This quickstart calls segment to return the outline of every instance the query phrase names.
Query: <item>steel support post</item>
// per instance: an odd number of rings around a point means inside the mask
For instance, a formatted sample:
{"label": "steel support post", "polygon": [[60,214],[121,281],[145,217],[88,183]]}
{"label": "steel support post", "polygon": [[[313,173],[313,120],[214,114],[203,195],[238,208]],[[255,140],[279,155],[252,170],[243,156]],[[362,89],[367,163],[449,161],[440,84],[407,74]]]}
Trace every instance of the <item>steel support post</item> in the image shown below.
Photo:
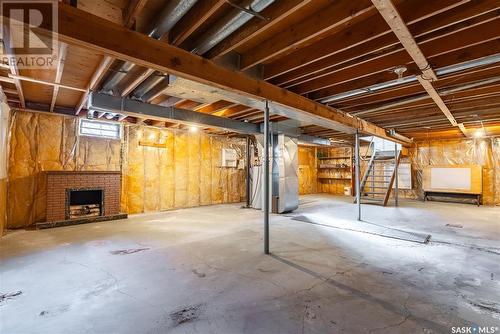
{"label": "steel support post", "polygon": [[250,174],[251,172],[251,154],[250,149],[251,143],[250,138],[248,135],[246,138],[246,191],[246,207],[249,208],[251,207],[251,198],[250,200],[251,194]]}
{"label": "steel support post", "polygon": [[264,254],[270,254],[269,247],[269,195],[270,191],[269,182],[269,146],[270,142],[269,121],[269,109],[268,102],[266,99],[266,103],[264,113],[264,194],[263,198],[264,224]]}
{"label": "steel support post", "polygon": [[360,190],[361,192],[360,185],[360,138],[359,133],[360,132],[356,131],[355,138],[355,180],[356,196],[356,200],[358,211],[358,215],[357,220],[360,221],[361,219],[361,200],[360,202],[361,197]]}
{"label": "steel support post", "polygon": [[395,200],[395,206],[398,206],[398,146],[396,142],[395,144],[395,190],[394,194]]}

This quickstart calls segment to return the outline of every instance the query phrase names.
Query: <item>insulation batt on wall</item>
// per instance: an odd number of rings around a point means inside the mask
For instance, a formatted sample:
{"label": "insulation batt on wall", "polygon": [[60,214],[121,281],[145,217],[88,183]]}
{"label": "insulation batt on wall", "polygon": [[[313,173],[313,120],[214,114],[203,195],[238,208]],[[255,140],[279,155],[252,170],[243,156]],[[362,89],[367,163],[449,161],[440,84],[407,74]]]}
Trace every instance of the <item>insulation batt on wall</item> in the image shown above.
{"label": "insulation batt on wall", "polygon": [[399,194],[407,198],[422,199],[423,195],[422,184],[423,184],[422,173],[425,166],[442,165],[478,165],[482,166],[482,191],[483,204],[488,205],[500,205],[500,137],[493,138],[452,140],[438,140],[422,141],[416,142],[413,148],[409,149],[409,157],[402,159],[403,162],[412,162],[414,189],[410,190],[400,190]]}
{"label": "insulation batt on wall", "polygon": [[317,151],[316,147],[298,146],[298,170],[299,192],[300,195],[309,194],[313,194],[318,192],[317,173],[317,163],[316,159]]}
{"label": "insulation batt on wall", "polygon": [[[243,201],[245,194],[245,180],[245,171],[232,168],[222,168],[222,148],[234,150],[239,158],[244,158],[245,143],[243,139],[218,136],[211,136],[198,132],[177,131],[160,128],[131,125],[126,125],[124,129],[124,150],[122,166],[123,179],[122,194],[122,211],[130,213],[136,213],[166,210],[176,208],[235,202]],[[137,145],[142,140],[165,143],[165,148],[159,148]]]}
{"label": "insulation batt on wall", "polygon": [[[128,213],[138,213],[165,210],[176,208],[243,201],[245,194],[245,171],[232,168],[221,168],[221,149],[226,148],[234,149],[237,153],[238,158],[244,158],[245,143],[244,139],[213,136],[202,133],[192,133],[184,131],[128,124],[124,126],[124,134],[121,140],[77,136],[77,117],[17,111],[12,116],[8,179],[7,227],[12,228],[26,227],[45,220],[45,181],[42,171],[55,170],[95,170],[122,171],[122,188],[121,203],[122,211]],[[165,143],[165,147],[151,147],[138,145],[143,140],[157,143],[161,142]]]}

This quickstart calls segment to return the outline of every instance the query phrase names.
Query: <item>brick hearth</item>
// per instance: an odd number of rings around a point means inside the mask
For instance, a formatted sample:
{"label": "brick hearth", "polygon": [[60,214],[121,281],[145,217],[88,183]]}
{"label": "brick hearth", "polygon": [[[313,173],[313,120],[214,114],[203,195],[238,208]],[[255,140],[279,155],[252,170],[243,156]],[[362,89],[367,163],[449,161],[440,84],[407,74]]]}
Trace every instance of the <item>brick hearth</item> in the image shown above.
{"label": "brick hearth", "polygon": [[47,222],[54,222],[67,220],[66,210],[67,196],[68,190],[87,189],[103,189],[103,202],[104,203],[102,216],[109,216],[120,214],[121,172],[97,171],[80,171],[76,172],[70,171],[48,171],[47,176]]}

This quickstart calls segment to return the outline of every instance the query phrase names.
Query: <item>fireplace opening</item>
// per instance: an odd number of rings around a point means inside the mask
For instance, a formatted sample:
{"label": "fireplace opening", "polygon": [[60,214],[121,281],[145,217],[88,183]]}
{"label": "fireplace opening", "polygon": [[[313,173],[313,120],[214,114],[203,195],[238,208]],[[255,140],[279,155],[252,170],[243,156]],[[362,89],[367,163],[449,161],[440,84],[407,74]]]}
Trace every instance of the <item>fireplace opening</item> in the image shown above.
{"label": "fireplace opening", "polygon": [[67,213],[68,211],[67,219],[73,219],[95,217],[101,216],[103,213],[103,189],[89,189],[77,190],[69,189],[68,192]]}

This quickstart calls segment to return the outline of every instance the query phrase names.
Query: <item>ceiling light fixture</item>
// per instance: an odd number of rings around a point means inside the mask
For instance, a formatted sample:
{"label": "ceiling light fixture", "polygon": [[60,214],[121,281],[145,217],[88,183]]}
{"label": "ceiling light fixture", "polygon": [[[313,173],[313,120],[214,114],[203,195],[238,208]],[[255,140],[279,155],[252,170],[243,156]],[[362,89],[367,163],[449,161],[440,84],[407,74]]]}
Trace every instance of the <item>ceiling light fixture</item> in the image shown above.
{"label": "ceiling light fixture", "polygon": [[393,72],[398,76],[398,81],[402,81],[403,79],[403,73],[407,71],[407,67],[405,66],[399,66],[395,68],[394,68]]}
{"label": "ceiling light fixture", "polygon": [[474,133],[474,137],[477,138],[481,138],[485,136],[485,131],[481,128],[482,129],[477,129]]}

